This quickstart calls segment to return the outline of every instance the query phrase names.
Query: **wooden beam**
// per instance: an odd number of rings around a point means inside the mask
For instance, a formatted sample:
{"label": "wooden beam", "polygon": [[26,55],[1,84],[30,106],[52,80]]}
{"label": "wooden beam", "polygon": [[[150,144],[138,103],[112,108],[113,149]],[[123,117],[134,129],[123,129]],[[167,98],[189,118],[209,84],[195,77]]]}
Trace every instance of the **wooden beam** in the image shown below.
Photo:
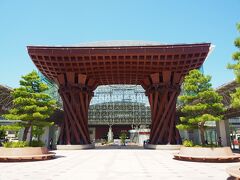
{"label": "wooden beam", "polygon": [[87,79],[87,75],[82,74],[78,74],[78,83],[82,85],[85,85]]}
{"label": "wooden beam", "polygon": [[65,85],[65,81],[64,74],[59,74],[57,77],[57,79],[60,85]]}
{"label": "wooden beam", "polygon": [[155,74],[151,74],[150,76],[153,84],[159,84],[160,80],[159,73],[153,73]]}
{"label": "wooden beam", "polygon": [[170,83],[171,77],[171,71],[163,71],[162,74],[163,78],[163,82],[166,83]]}

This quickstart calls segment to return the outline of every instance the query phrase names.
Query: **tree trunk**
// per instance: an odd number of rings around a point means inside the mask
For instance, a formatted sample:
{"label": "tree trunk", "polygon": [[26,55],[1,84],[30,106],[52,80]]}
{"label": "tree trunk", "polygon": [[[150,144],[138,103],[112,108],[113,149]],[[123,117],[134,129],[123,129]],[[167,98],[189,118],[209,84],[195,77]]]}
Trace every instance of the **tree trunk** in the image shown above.
{"label": "tree trunk", "polygon": [[30,127],[30,125],[27,125],[24,130],[23,136],[22,140],[25,141],[26,141],[28,132]]}
{"label": "tree trunk", "polygon": [[30,134],[29,143],[31,147],[32,144],[32,129],[33,127],[30,123]]}
{"label": "tree trunk", "polygon": [[199,129],[200,129],[200,133],[201,143],[203,145],[205,145],[205,138],[204,133],[205,131],[203,126],[200,126]]}

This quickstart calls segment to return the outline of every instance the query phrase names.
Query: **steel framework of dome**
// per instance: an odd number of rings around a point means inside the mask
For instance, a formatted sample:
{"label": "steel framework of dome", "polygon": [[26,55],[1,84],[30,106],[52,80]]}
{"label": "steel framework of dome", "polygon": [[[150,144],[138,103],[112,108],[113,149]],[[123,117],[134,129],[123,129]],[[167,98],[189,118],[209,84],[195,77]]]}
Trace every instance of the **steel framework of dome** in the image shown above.
{"label": "steel framework of dome", "polygon": [[59,87],[59,92],[62,98],[65,115],[65,120],[61,127],[60,144],[90,144],[90,139],[88,129],[88,111],[93,92],[98,85],[125,84],[142,85],[149,100],[151,112],[151,123],[150,144],[177,144],[180,140],[180,136],[176,126],[176,104],[177,98],[180,92],[180,87],[184,77],[190,70],[200,68],[207,56],[211,48],[211,43],[197,43],[195,44],[177,44],[165,45],[147,44],[133,45],[129,44],[125,46],[117,45],[103,46],[105,45],[95,46],[28,46],[28,52],[35,65],[47,78],[56,82]]}
{"label": "steel framework of dome", "polygon": [[10,94],[12,89],[6,86],[0,85],[0,115],[8,110],[13,106],[12,102],[12,98]]}
{"label": "steel framework of dome", "polygon": [[[151,125],[151,114],[148,99],[143,88],[141,86],[117,85],[107,85],[105,86],[99,86],[94,92],[94,96],[91,101],[89,109],[88,118],[88,125],[122,125],[126,124],[137,125]],[[50,95],[54,99],[56,100],[61,110],[63,107],[61,98],[57,92],[58,88],[54,82],[50,81],[44,76],[40,72],[39,74],[42,81],[48,85],[49,89],[46,93]]]}
{"label": "steel framework of dome", "polygon": [[101,86],[97,88],[94,92],[94,96],[91,101],[88,117],[89,123],[91,125],[115,125],[119,124],[124,125],[122,124],[141,125],[151,125],[151,116],[149,103],[144,90],[141,86],[133,86],[115,85],[113,86]]}

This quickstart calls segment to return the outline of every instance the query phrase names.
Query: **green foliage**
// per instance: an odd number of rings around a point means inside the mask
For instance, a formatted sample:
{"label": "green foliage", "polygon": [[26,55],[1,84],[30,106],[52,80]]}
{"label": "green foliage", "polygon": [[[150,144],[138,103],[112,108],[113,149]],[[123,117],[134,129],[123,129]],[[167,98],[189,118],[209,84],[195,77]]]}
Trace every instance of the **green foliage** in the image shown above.
{"label": "green foliage", "polygon": [[195,147],[204,147],[201,145],[197,144],[195,145],[193,146]]}
{"label": "green foliage", "polygon": [[[235,62],[235,64],[228,64],[228,68],[233,70],[236,78],[236,80],[239,84],[240,82],[240,37],[237,37],[234,42],[234,44],[237,49],[237,51],[232,54],[232,58]],[[237,88],[235,93],[231,94],[232,101],[232,105],[235,109],[236,108],[240,107],[240,89],[238,88]],[[237,29],[240,34],[240,23],[237,24]]]}
{"label": "green foliage", "polygon": [[206,144],[198,145],[200,144],[195,144],[190,140],[184,140],[183,142],[183,146],[188,147],[197,147],[195,148],[200,147],[210,147],[208,148],[219,147],[215,144]]}
{"label": "green foliage", "polygon": [[[180,130],[189,130],[195,129],[199,128],[195,125],[196,126],[189,124],[179,124],[175,126]],[[184,117],[180,117],[180,121],[182,118]],[[182,119],[182,121],[183,121],[183,120]]]}
{"label": "green foliage", "polygon": [[206,144],[201,147],[210,147],[208,148],[218,147],[218,145],[214,144]]}
{"label": "green foliage", "polygon": [[182,105],[181,109],[182,115],[180,118],[180,124],[176,125],[178,129],[185,130],[195,129],[199,128],[201,132],[201,138],[202,144],[205,144],[204,135],[205,126],[204,125],[206,121],[218,121],[223,118],[222,114],[225,109],[222,103],[222,97],[215,91],[211,87],[211,82],[210,84],[211,76],[205,76],[198,70],[191,70],[184,80],[183,87],[184,94],[178,98]]}
{"label": "green foliage", "polygon": [[6,133],[6,131],[5,130],[1,130],[0,128],[0,139],[5,139]]}
{"label": "green foliage", "polygon": [[236,108],[240,107],[240,88],[236,88],[236,92],[231,94],[232,101],[232,105],[235,109]]}
{"label": "green foliage", "polygon": [[11,125],[1,125],[0,127],[0,131],[19,131],[22,127],[17,124],[13,124]]}
{"label": "green foliage", "polygon": [[13,100],[14,108],[9,111],[9,114],[5,114],[4,117],[8,119],[20,120],[25,121],[32,121],[34,125],[35,124],[38,124],[38,121],[42,121],[50,117],[54,110],[55,102],[56,101],[52,100],[50,96],[44,93],[48,88],[46,84],[42,83],[36,71],[34,71],[24,76],[22,76],[22,80],[20,80],[20,83],[21,87],[19,88],[14,89],[12,93],[10,94],[13,96]]}
{"label": "green foliage", "polygon": [[16,148],[31,147],[43,147],[44,145],[45,144],[41,141],[35,140],[33,140],[30,145],[28,142],[24,141],[10,142],[6,142],[2,143],[5,148]]}
{"label": "green foliage", "polygon": [[44,132],[44,128],[39,126],[33,126],[32,129],[32,136],[37,139],[38,139],[39,142],[41,136]]}
{"label": "green foliage", "polygon": [[121,143],[124,144],[125,144],[125,141],[127,137],[127,134],[124,132],[123,131],[120,135]]}
{"label": "green foliage", "polygon": [[29,144],[25,141],[20,141],[16,142],[7,142],[3,143],[3,146],[6,148],[21,148],[29,146],[27,145]]}
{"label": "green foliage", "polygon": [[41,141],[39,140],[32,140],[30,146],[33,147],[44,147],[45,144]]}
{"label": "green foliage", "polygon": [[14,120],[22,120],[21,126],[28,128],[33,125],[42,127],[51,125],[52,124],[45,121],[45,120],[50,117],[50,116],[54,111],[56,106],[56,102],[50,96],[45,93],[46,90],[48,90],[48,86],[46,84],[42,83],[36,71],[32,71],[32,72],[24,76],[22,76],[22,80],[20,80],[20,87],[13,90],[11,94],[13,98],[13,103],[14,107],[6,114],[3,116],[7,119]]}
{"label": "green foliage", "polygon": [[0,128],[0,139],[5,139],[6,135],[6,131],[15,131],[17,134],[18,132],[21,128],[18,124],[13,124],[11,125],[1,125]]}
{"label": "green foliage", "polygon": [[183,142],[183,146],[188,147],[193,147],[194,145],[192,141],[190,140],[184,140]]}

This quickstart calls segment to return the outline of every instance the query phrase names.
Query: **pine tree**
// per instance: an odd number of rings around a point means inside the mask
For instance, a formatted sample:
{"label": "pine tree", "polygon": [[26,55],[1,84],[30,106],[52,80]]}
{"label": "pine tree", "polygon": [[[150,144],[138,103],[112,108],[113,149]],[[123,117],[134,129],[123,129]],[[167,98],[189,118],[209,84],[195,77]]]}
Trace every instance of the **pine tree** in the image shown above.
{"label": "pine tree", "polygon": [[[47,84],[42,83],[36,71],[32,71],[32,72],[24,76],[22,76],[22,80],[20,80],[20,87],[15,89],[11,93],[13,99],[13,103],[14,107],[9,110],[8,114],[3,115],[5,118],[11,120],[21,120],[20,125],[26,129],[24,129],[23,140],[25,141],[27,137],[27,134],[31,126],[43,127],[52,124],[46,121],[54,111],[56,106],[56,102],[48,94],[44,93],[48,88]],[[31,142],[31,137],[30,140]]]}
{"label": "pine tree", "polygon": [[[232,58],[236,63],[234,64],[229,64],[228,67],[229,69],[233,69],[234,73],[236,77],[236,80],[239,84],[240,82],[240,37],[239,37],[235,39],[234,44],[238,50],[237,51],[233,53]],[[236,88],[236,92],[232,94],[231,95],[232,101],[232,105],[235,109],[236,108],[240,107],[240,88]],[[237,29],[239,32],[240,34],[240,23],[237,24]]]}
{"label": "pine tree", "polygon": [[218,93],[214,91],[211,87],[212,86],[210,82],[211,78],[210,76],[205,76],[198,70],[191,70],[184,80],[183,87],[184,94],[181,96],[179,96],[179,100],[182,105],[181,108],[182,115],[180,118],[180,124],[177,125],[177,128],[183,130],[198,129],[200,130],[201,142],[203,146],[205,144],[205,140],[204,133],[206,128],[205,123],[207,121],[218,121],[223,118],[222,113],[224,109],[222,102],[222,97]]}

